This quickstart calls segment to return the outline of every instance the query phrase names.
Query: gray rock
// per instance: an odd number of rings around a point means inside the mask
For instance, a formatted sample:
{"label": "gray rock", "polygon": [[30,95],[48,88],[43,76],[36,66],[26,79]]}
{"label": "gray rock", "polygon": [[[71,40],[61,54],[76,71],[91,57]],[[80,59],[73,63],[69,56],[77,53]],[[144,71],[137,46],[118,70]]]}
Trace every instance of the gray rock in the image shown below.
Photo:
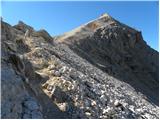
{"label": "gray rock", "polygon": [[29,110],[33,111],[34,110],[38,110],[39,108],[38,104],[34,101],[30,100],[28,102],[27,100],[24,104]]}
{"label": "gray rock", "polygon": [[54,74],[55,76],[60,77],[61,75],[62,74],[58,71],[55,71]]}
{"label": "gray rock", "polygon": [[31,115],[27,114],[24,114],[23,117],[23,119],[27,119],[31,118]]}
{"label": "gray rock", "polygon": [[[87,118],[97,118],[106,119],[110,118],[115,119],[143,118],[158,119],[159,115],[158,110],[158,102],[159,98],[158,93],[159,89],[158,82],[158,53],[149,47],[143,40],[141,33],[136,30],[125,25],[119,22],[108,15],[104,15],[99,18],[84,26],[63,35],[54,38],[54,43],[51,36],[44,30],[36,31],[31,27],[21,22],[17,25],[13,27],[6,23],[2,22],[2,62],[1,66],[2,82],[2,118],[37,118]],[[27,35],[24,42],[24,36],[27,29],[31,35]],[[28,50],[22,50],[26,46]],[[29,79],[27,83],[25,82],[26,78]],[[24,43],[21,45],[22,39]],[[25,57],[20,57],[20,54]]]}
{"label": "gray rock", "polygon": [[48,33],[48,32],[44,30],[40,30],[36,32],[33,32],[32,35],[38,37],[40,36],[43,37],[46,41],[51,42],[52,42],[52,38]]}
{"label": "gray rock", "polygon": [[34,110],[31,114],[33,120],[34,119],[42,119],[43,117],[41,112],[39,111]]}

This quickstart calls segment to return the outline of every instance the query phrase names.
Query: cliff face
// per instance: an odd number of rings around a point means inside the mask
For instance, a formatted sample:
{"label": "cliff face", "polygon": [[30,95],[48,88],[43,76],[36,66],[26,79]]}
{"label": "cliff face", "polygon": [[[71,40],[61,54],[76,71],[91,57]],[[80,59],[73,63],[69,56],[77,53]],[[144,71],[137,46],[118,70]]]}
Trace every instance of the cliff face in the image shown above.
{"label": "cliff face", "polygon": [[77,28],[63,35],[53,38],[44,30],[35,31],[32,27],[20,22],[17,25],[13,26],[1,21],[1,46],[1,50],[2,99],[1,103],[2,105],[2,118],[158,118],[158,88],[159,90],[158,69],[158,52],[150,48],[144,41],[140,32],[121,23],[106,14],[104,14],[99,18]]}

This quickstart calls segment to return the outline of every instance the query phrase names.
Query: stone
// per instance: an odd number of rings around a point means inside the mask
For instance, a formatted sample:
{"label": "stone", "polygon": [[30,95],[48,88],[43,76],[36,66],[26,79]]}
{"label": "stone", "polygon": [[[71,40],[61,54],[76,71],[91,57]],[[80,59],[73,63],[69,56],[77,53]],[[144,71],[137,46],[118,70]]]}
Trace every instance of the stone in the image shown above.
{"label": "stone", "polygon": [[59,72],[63,74],[67,71],[67,67],[65,66],[64,66],[58,71],[61,71]]}
{"label": "stone", "polygon": [[28,114],[24,114],[23,117],[23,119],[28,119],[32,117]]}
{"label": "stone", "polygon": [[107,113],[112,109],[108,107],[107,109],[103,109],[103,114]]}
{"label": "stone", "polygon": [[91,101],[87,99],[85,99],[84,102],[85,106],[89,107],[91,105]]}
{"label": "stone", "polygon": [[92,106],[96,106],[96,104],[97,106],[96,101],[92,100],[91,105]]}
{"label": "stone", "polygon": [[49,71],[51,75],[52,73],[54,76],[55,70],[51,70]]}
{"label": "stone", "polygon": [[55,65],[53,64],[49,66],[48,67],[49,70],[53,70],[55,67]]}
{"label": "stone", "polygon": [[49,79],[49,75],[47,73],[35,72],[38,73],[41,77],[42,79],[47,80]]}
{"label": "stone", "polygon": [[131,105],[130,104],[129,109],[134,112],[135,110],[134,111],[134,107],[135,106]]}
{"label": "stone", "polygon": [[49,85],[48,84],[47,89],[48,91],[52,91],[54,87],[55,86]]}
{"label": "stone", "polygon": [[38,110],[39,108],[38,104],[34,101],[30,100],[28,102],[27,100],[24,104],[28,109],[33,111],[34,110]]}
{"label": "stone", "polygon": [[57,103],[62,103],[68,101],[69,97],[70,96],[66,96],[68,95],[63,91],[57,86],[56,86],[54,91],[52,95],[52,99],[55,100],[56,100]]}
{"label": "stone", "polygon": [[101,95],[100,99],[102,104],[105,106],[106,106],[108,101],[106,97],[103,95]]}
{"label": "stone", "polygon": [[89,112],[85,112],[86,117],[87,116],[91,116],[91,113]]}
{"label": "stone", "polygon": [[61,75],[61,73],[59,71],[55,70],[51,70],[50,73],[55,76],[58,77],[62,76]]}
{"label": "stone", "polygon": [[48,119],[67,118],[78,119],[82,118],[107,119],[129,119],[138,118],[159,119],[158,109],[159,96],[158,71],[159,65],[158,61],[159,53],[149,47],[145,41],[143,40],[142,33],[116,20],[110,16],[108,17],[105,15],[101,17],[62,35],[52,37],[44,30],[36,31],[31,27],[22,22],[15,26],[12,26],[2,20],[1,51],[2,62],[1,67],[1,92],[2,90],[1,103],[2,107],[1,116],[4,119],[8,118],[12,119],[29,118],[39,119],[43,118]]}
{"label": "stone", "polygon": [[48,32],[43,29],[36,32],[33,32],[32,35],[36,37],[40,37],[39,36],[43,37],[46,41],[51,42],[52,42],[53,39],[52,38],[48,33]]}
{"label": "stone", "polygon": [[43,117],[43,116],[40,111],[33,111],[31,114],[32,117],[30,118],[35,119],[42,119]]}
{"label": "stone", "polygon": [[44,83],[43,85],[42,83],[42,88],[45,89],[47,89],[48,85],[48,83]]}
{"label": "stone", "polygon": [[55,71],[54,74],[55,76],[60,77],[61,75],[59,71]]}
{"label": "stone", "polygon": [[60,110],[63,111],[67,111],[68,108],[66,107],[69,107],[67,103],[60,103],[58,104],[57,104]]}
{"label": "stone", "polygon": [[9,49],[15,52],[17,51],[17,46],[14,44],[10,42],[4,42],[8,48]]}
{"label": "stone", "polygon": [[30,26],[25,24],[24,22],[20,21],[19,21],[17,25],[16,25],[13,27],[19,30],[24,32],[25,34],[26,30],[33,31],[33,28]]}
{"label": "stone", "polygon": [[123,105],[117,100],[114,101],[114,106],[117,107],[119,107]]}

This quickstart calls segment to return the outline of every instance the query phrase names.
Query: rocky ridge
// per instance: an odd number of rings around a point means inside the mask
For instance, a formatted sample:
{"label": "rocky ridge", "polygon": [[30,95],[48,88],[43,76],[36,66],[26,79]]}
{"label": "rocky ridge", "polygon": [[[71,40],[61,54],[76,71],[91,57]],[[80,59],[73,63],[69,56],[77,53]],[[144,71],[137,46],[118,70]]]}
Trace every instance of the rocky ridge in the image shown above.
{"label": "rocky ridge", "polygon": [[[158,81],[158,52],[150,48],[144,41],[140,32],[121,23],[104,13],[101,17],[63,35],[53,38],[44,30],[35,31],[32,27],[20,21],[17,25],[12,26],[2,21],[1,24],[1,30],[2,34],[1,39],[1,46],[2,50],[1,54],[2,96],[2,110],[1,117],[4,118],[137,118],[158,119],[159,115],[158,98]],[[29,34],[25,35],[28,29]]]}

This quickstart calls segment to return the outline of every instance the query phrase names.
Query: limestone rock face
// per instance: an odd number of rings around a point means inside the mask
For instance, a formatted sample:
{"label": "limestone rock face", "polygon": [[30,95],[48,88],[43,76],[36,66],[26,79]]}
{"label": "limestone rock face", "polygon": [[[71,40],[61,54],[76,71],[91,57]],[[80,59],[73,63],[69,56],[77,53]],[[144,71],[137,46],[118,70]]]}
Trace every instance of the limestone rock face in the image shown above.
{"label": "limestone rock face", "polygon": [[[25,77],[25,72],[24,74],[25,69],[25,65],[21,57],[19,56],[21,55],[15,52],[19,49],[17,49],[17,45],[15,41],[14,40],[16,36],[16,34],[13,33],[15,32],[13,28],[7,24],[6,23],[2,23],[2,36],[4,35],[6,36],[2,37],[2,43],[1,70],[1,82],[2,86],[1,91],[2,94],[1,99],[1,117],[4,118],[35,118],[35,115],[37,114],[36,118],[43,118],[42,109],[41,111],[41,106],[33,94],[28,91],[27,92],[28,85],[26,81],[27,79],[27,77]],[[9,35],[14,38],[12,40],[8,39],[7,40],[6,34],[10,34]],[[37,105],[36,107],[33,105],[28,106],[26,105],[28,102],[33,103]],[[13,46],[8,47],[6,43],[9,43],[13,45]],[[15,37],[12,36],[10,31],[12,31],[12,34],[15,35]],[[35,113],[33,116],[32,113],[33,112]],[[14,51],[12,50],[15,49]],[[32,69],[31,67],[30,70]]]}
{"label": "limestone rock face", "polygon": [[20,21],[19,22],[19,23],[13,27],[16,28],[18,30],[19,30],[24,33],[28,30],[30,31],[30,32],[34,30],[31,26],[25,24],[24,22]]}
{"label": "limestone rock face", "polygon": [[[158,59],[159,53],[148,46],[143,39],[142,33],[119,22],[107,14],[103,14],[102,16],[69,32],[57,37],[52,38],[45,30],[36,31],[31,27],[20,21],[18,25],[12,26],[2,21],[1,58],[1,73],[2,77],[1,84],[2,88],[1,99],[1,118],[31,118],[35,119],[48,118],[99,118],[103,119],[122,118],[137,118],[158,119],[159,115],[159,110],[158,103],[159,99],[158,92],[159,74],[158,67],[159,69]],[[28,30],[28,35],[26,35],[26,30]]]}
{"label": "limestone rock face", "polygon": [[47,31],[43,30],[38,30],[40,31],[34,32],[33,31],[32,36],[39,37],[40,37],[40,36],[46,40],[51,41],[52,41],[53,38],[51,37]]}

